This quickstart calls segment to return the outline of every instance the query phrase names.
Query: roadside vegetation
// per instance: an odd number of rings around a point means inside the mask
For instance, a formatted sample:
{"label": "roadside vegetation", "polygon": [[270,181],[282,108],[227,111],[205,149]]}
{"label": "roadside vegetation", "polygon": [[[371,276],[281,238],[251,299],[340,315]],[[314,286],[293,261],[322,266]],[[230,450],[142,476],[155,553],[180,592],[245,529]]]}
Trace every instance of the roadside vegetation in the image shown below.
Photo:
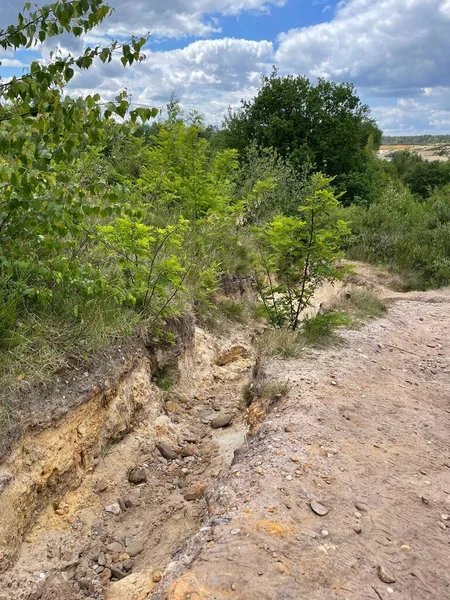
{"label": "roadside vegetation", "polygon": [[[265,317],[273,328],[265,334],[263,352],[293,357],[303,344],[320,345],[349,319],[341,311],[303,321],[303,314],[320,283],[344,277],[336,262],[346,251],[350,257],[385,264],[404,275],[411,287],[426,288],[450,283],[450,191],[447,165],[433,168],[404,153],[388,165],[375,157],[382,134],[352,85],[322,81],[314,83],[303,77],[280,77],[276,71],[262,80],[258,96],[227,115],[221,128],[208,127],[198,113],[184,114],[174,95],[161,115],[154,107],[134,107],[125,91],[118,90],[115,101],[104,104],[98,95],[71,98],[64,89],[80,70],[88,69],[96,62],[120,61],[124,67],[142,61],[146,38],[131,38],[128,43],[86,49],[80,56],[54,54],[48,63],[34,62],[23,76],[0,80],[0,379],[2,386],[0,421],[10,424],[20,407],[14,398],[37,384],[46,384],[57,373],[88,363],[103,348],[136,335],[153,342],[168,338],[166,319],[187,313],[202,321],[245,321],[250,313]],[[11,53],[64,35],[83,36],[109,16],[110,10],[102,0],[59,0],[30,12],[30,4],[15,24],[0,32],[0,48]],[[249,278],[263,303],[257,309],[234,298],[223,298],[222,283],[228,276]],[[361,298],[344,312],[358,309],[373,316],[382,312],[369,298]],[[162,388],[170,385],[161,376]]]}

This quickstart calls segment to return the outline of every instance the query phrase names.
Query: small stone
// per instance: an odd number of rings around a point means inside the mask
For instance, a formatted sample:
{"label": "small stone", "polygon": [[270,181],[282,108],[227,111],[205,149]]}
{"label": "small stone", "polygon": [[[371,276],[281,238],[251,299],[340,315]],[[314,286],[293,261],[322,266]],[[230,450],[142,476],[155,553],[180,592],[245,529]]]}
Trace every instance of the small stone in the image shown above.
{"label": "small stone", "polygon": [[276,569],[280,574],[284,574],[288,572],[288,569],[286,565],[280,562],[279,561],[276,565]]}
{"label": "small stone", "polygon": [[358,535],[361,534],[362,530],[361,526],[358,525],[353,528],[356,534],[357,533]]}
{"label": "small stone", "polygon": [[110,569],[109,568],[105,568],[103,572],[100,574],[99,578],[102,585],[106,585],[111,579],[112,577],[112,573]]}
{"label": "small stone", "polygon": [[441,514],[441,519],[444,521],[449,521],[450,519],[450,515],[446,514]]}
{"label": "small stone", "polygon": [[359,519],[360,518],[362,517],[362,514],[359,512],[355,511],[354,516]]}
{"label": "small stone", "polygon": [[324,506],[318,502],[317,502],[313,500],[310,504],[310,507],[313,512],[319,516],[325,516],[329,513],[329,509]]}
{"label": "small stone", "polygon": [[100,552],[98,556],[97,561],[98,565],[104,567],[106,564],[106,558],[104,552]]}
{"label": "small stone", "polygon": [[368,505],[362,502],[355,502],[355,508],[360,512],[367,512],[368,510]]}
{"label": "small stone", "polygon": [[387,587],[386,591],[388,592],[386,593],[393,594],[394,592],[393,588],[389,587]]}
{"label": "small stone", "polygon": [[295,456],[291,456],[290,459],[292,462],[296,463],[300,462],[300,461],[299,457]]}
{"label": "small stone", "polygon": [[162,574],[160,571],[156,571],[153,575],[152,577],[152,581],[155,583],[159,583],[162,579]]}
{"label": "small stone", "polygon": [[178,455],[172,447],[167,444],[163,442],[160,442],[156,447],[164,458],[168,460],[174,460],[178,458]]}
{"label": "small stone", "polygon": [[123,499],[122,498],[118,498],[118,503],[121,509],[121,510],[125,512],[127,508]]}
{"label": "small stone", "polygon": [[127,497],[123,499],[124,504],[127,509],[132,508],[134,505],[134,503],[132,499],[128,497]]}
{"label": "small stone", "polygon": [[239,534],[241,530],[239,529],[234,529],[230,531],[231,535],[237,535]]}
{"label": "small stone", "polygon": [[188,444],[188,445],[184,446],[181,451],[181,456],[184,458],[194,456],[197,454],[197,450],[194,444]]}
{"label": "small stone", "polygon": [[127,575],[123,571],[119,569],[117,565],[115,566],[111,566],[111,571],[112,577],[119,580],[124,579]]}
{"label": "small stone", "polygon": [[146,470],[142,467],[137,467],[133,469],[129,472],[128,478],[129,482],[135,485],[146,482],[147,480],[147,475]]}
{"label": "small stone", "polygon": [[108,487],[108,482],[104,480],[100,479],[95,483],[94,488],[93,488],[96,493],[100,493],[105,491]]}
{"label": "small stone", "polygon": [[121,509],[119,504],[118,503],[114,503],[105,507],[105,511],[112,514],[117,515],[118,515],[121,513]]}
{"label": "small stone", "polygon": [[446,523],[440,522],[438,522],[439,527],[444,530],[448,529],[446,528],[448,527],[444,524]]}
{"label": "small stone", "polygon": [[429,503],[429,499],[427,497],[423,496],[421,496],[422,503],[426,504],[427,506]]}
{"label": "small stone", "polygon": [[127,546],[126,549],[126,553],[132,558],[138,555],[143,552],[144,548],[144,544],[140,541],[136,541]]}
{"label": "small stone", "polygon": [[382,566],[378,566],[378,575],[381,581],[387,584],[391,584],[396,582],[396,578],[390,573]]}
{"label": "small stone", "polygon": [[401,545],[400,548],[401,551],[408,552],[412,549],[411,548],[409,545]]}
{"label": "small stone", "polygon": [[329,532],[327,530],[323,530],[321,531],[321,535],[324,539],[325,538],[329,537]]}
{"label": "small stone", "polygon": [[118,542],[112,542],[106,546],[106,550],[111,553],[116,554],[121,554],[123,550],[123,545]]}
{"label": "small stone", "polygon": [[222,428],[227,426],[230,425],[233,419],[233,415],[228,413],[221,415],[211,420],[211,427],[214,429]]}
{"label": "small stone", "polygon": [[123,569],[125,572],[129,572],[132,570],[134,563],[131,559],[128,559],[123,562]]}
{"label": "small stone", "polygon": [[197,483],[190,486],[186,491],[184,495],[184,499],[188,501],[192,501],[197,500],[203,497],[205,491],[207,486],[205,484]]}

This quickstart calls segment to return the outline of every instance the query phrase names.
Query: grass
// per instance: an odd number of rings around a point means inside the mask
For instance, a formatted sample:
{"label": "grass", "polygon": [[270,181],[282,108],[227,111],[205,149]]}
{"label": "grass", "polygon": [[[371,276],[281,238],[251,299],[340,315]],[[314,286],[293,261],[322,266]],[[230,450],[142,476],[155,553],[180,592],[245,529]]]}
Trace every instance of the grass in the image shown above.
{"label": "grass", "polygon": [[299,336],[299,343],[301,347],[306,347],[323,348],[338,343],[341,339],[338,331],[343,327],[350,327],[352,324],[352,320],[347,313],[339,311],[331,311],[333,312],[320,313],[313,317],[307,318],[303,321]]}
{"label": "grass", "polygon": [[300,348],[298,342],[298,333],[285,329],[274,329],[270,328],[263,332],[260,336],[255,339],[254,346],[258,357],[263,358],[276,357],[285,359],[298,357],[300,353]]}
{"label": "grass", "polygon": [[334,308],[342,311],[358,322],[383,317],[387,311],[387,306],[375,291],[368,289],[353,287],[346,291],[335,304]]}

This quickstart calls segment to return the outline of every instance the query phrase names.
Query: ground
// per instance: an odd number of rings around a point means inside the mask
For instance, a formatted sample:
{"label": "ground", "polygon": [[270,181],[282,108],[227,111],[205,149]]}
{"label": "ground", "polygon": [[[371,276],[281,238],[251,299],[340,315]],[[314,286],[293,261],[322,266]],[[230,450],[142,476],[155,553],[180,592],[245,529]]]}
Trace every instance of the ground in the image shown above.
{"label": "ground", "polygon": [[[379,600],[444,600],[450,597],[450,335],[450,290],[404,294],[389,291],[375,271],[361,266],[361,282],[378,289],[390,305],[386,317],[345,332],[342,344],[325,350],[310,350],[297,359],[272,361],[264,367],[268,383],[289,381],[289,393],[273,405],[255,436],[244,439],[242,387],[250,378],[251,357],[246,358],[245,344],[229,356],[228,364],[213,367],[213,376],[198,379],[196,394],[175,399],[152,423],[145,423],[116,446],[77,491],[64,498],[59,515],[51,507],[41,518],[22,549],[16,567],[4,576],[0,591],[0,599],[32,598],[106,598],[110,600]],[[175,446],[192,441],[196,456],[165,462],[153,448],[158,435]],[[111,571],[101,567],[103,550],[109,565],[124,573],[125,556],[137,539],[143,548],[132,560],[132,574],[111,585]],[[128,466],[143,463],[148,481],[134,486],[127,481]],[[105,513],[104,506],[130,495],[133,506],[117,515]],[[224,413],[235,415],[230,428],[211,429],[211,418]],[[185,499],[186,488],[203,483],[208,486],[203,496],[193,502]],[[108,488],[102,493],[91,491],[97,480],[105,478]]]}

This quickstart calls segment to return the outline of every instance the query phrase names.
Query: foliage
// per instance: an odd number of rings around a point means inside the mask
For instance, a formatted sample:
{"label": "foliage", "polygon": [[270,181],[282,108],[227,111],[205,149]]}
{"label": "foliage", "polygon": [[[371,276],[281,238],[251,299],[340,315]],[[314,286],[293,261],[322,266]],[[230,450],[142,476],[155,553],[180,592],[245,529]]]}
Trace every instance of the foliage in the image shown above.
{"label": "foliage", "polygon": [[345,292],[333,306],[333,309],[340,311],[359,321],[372,318],[378,318],[383,316],[387,310],[386,304],[375,291],[368,289],[364,289],[356,287],[352,287]]}
{"label": "foliage", "polygon": [[[271,76],[263,78],[261,88],[253,101],[243,101],[240,110],[230,113],[225,121],[225,137],[228,147],[237,148],[243,156],[250,145],[255,142],[259,147],[275,149],[280,156],[289,159],[297,170],[301,171],[311,164],[316,170],[336,177],[335,184],[339,191],[346,191],[345,202],[352,202],[362,196],[364,200],[373,200],[368,197],[373,191],[372,182],[368,186],[363,180],[372,174],[366,169],[367,157],[365,149],[371,146],[376,149],[381,142],[381,133],[370,116],[370,108],[360,102],[352,85],[334,83],[320,79],[315,86],[307,78],[298,76],[279,77],[275,69]],[[360,182],[358,175],[364,177]]]}
{"label": "foliage", "polygon": [[385,168],[388,172],[397,177],[419,198],[428,198],[436,188],[450,184],[450,162],[428,161],[417,154],[406,150],[394,153],[391,162],[386,164]]}
{"label": "foliage", "polygon": [[446,143],[450,142],[450,135],[438,135],[424,134],[426,135],[404,136],[385,136],[383,135],[381,144],[385,145],[418,145],[437,144]]}
{"label": "foliage", "polygon": [[336,265],[336,260],[341,254],[340,246],[348,231],[346,223],[340,219],[338,214],[339,200],[329,185],[334,181],[319,173],[312,177],[310,186],[302,204],[298,207],[299,217],[280,216],[257,230],[257,235],[259,242],[259,252],[256,262],[256,275],[258,283],[258,290],[263,301],[268,315],[273,325],[281,327],[287,324],[294,332],[297,328],[302,311],[309,305],[315,290],[324,280],[332,280],[341,276],[341,272]]}
{"label": "foliage", "polygon": [[299,342],[301,346],[324,347],[339,341],[338,329],[342,327],[350,325],[352,321],[348,315],[342,312],[332,311],[331,312],[319,313],[315,316],[306,318],[302,323],[301,329],[299,337]]}
{"label": "foliage", "polygon": [[435,191],[425,202],[417,200],[407,189],[397,184],[392,184],[385,192],[380,200],[366,209],[361,207],[352,207],[344,213],[352,223],[353,234],[349,246],[350,255],[354,258],[389,265],[407,278],[411,287],[422,289],[450,284],[450,185]]}

